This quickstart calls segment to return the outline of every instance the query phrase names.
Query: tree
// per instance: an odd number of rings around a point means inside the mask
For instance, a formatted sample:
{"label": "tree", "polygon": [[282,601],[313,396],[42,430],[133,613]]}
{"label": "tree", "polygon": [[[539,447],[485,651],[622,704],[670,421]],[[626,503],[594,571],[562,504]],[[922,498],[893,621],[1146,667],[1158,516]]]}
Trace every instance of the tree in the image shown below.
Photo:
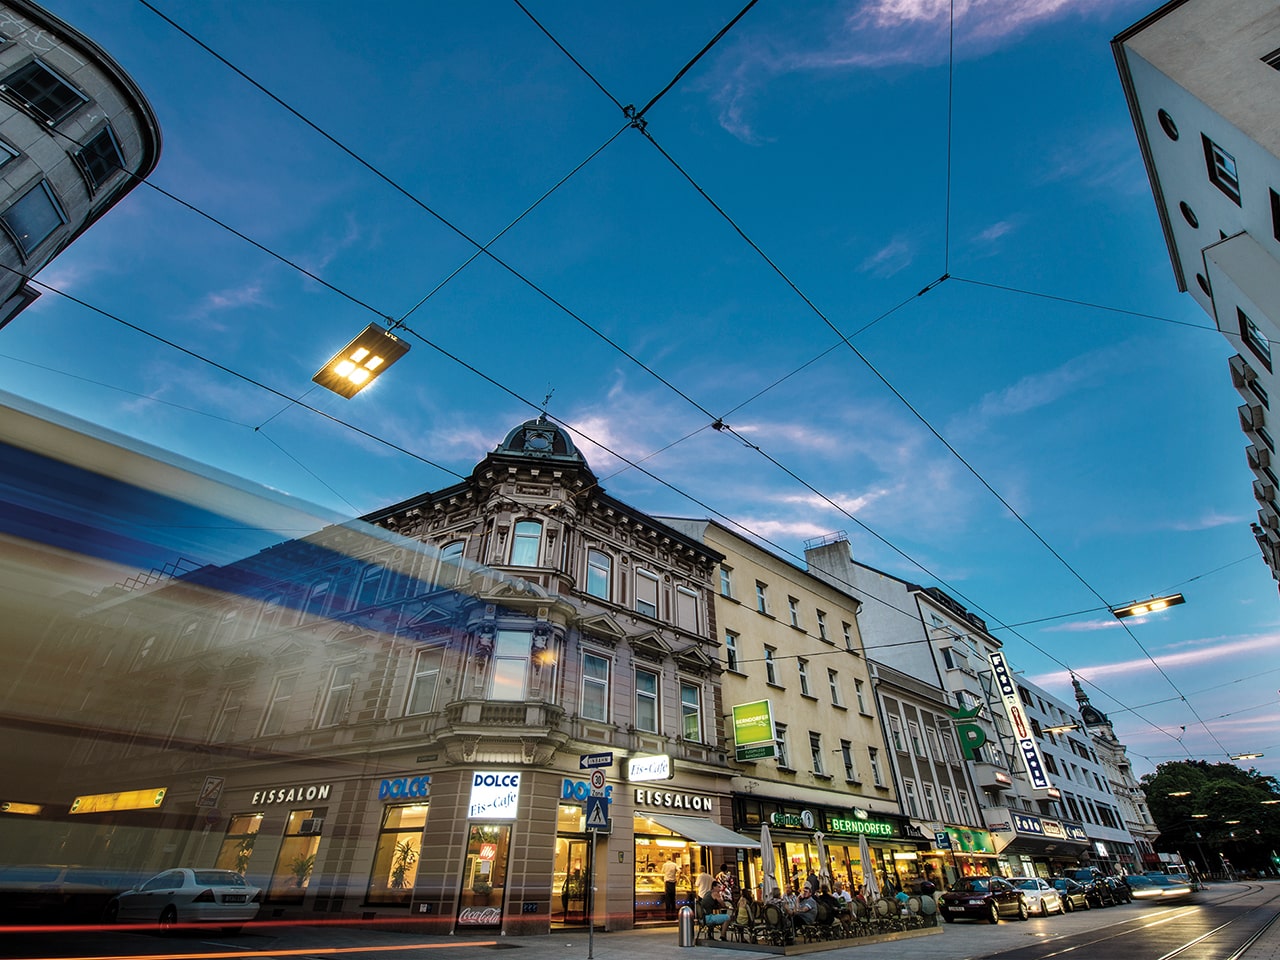
{"label": "tree", "polygon": [[1270,852],[1280,846],[1280,804],[1268,803],[1280,799],[1280,787],[1275,778],[1229,763],[1209,763],[1205,761],[1179,761],[1160,764],[1155,773],[1144,776],[1141,781],[1150,811],[1161,833],[1155,847],[1168,853],[1197,848],[1208,862],[1201,865],[1214,873],[1223,872],[1222,858],[1229,860],[1237,871],[1276,872]]}

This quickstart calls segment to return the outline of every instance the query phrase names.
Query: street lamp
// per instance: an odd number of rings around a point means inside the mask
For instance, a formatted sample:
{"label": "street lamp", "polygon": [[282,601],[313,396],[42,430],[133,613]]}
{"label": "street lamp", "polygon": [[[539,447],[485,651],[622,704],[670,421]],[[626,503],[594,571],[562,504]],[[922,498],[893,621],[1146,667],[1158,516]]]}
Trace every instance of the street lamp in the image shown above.
{"label": "street lamp", "polygon": [[1111,612],[1118,619],[1145,615],[1167,609],[1168,607],[1185,603],[1185,597],[1179,593],[1156,598],[1152,598],[1146,601],[1137,601],[1120,607],[1112,608]]}
{"label": "street lamp", "polygon": [[1080,729],[1080,724],[1068,723],[1054,726],[1043,727],[1041,732],[1048,733],[1057,733]]}
{"label": "street lamp", "polygon": [[346,398],[350,398],[368,385],[408,351],[410,345],[375,323],[371,324],[326,363],[313,377],[314,382]]}
{"label": "street lamp", "polygon": [[1261,753],[1243,753],[1238,755],[1233,755],[1229,758],[1234,761],[1241,760],[1249,760],[1263,758],[1265,754]]}
{"label": "street lamp", "polygon": [[1167,796],[1172,797],[1185,797],[1191,795],[1191,791],[1187,790],[1182,790],[1180,791],[1173,791],[1168,793]]}

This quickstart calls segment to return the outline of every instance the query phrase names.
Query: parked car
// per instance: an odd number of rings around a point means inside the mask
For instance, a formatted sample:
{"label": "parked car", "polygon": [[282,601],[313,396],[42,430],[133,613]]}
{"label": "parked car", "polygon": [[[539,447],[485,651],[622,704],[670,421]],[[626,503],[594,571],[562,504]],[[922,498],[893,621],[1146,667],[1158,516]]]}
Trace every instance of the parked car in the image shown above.
{"label": "parked car", "polygon": [[1074,879],[1061,877],[1053,879],[1052,883],[1059,894],[1066,912],[1072,912],[1076,909],[1088,910],[1092,908],[1086,888]]}
{"label": "parked car", "polygon": [[993,924],[998,922],[1001,916],[1016,917],[1021,920],[1028,920],[1029,908],[1023,892],[1003,877],[968,877],[961,879],[949,890],[939,897],[938,909],[947,923],[961,917],[984,919]]}
{"label": "parked car", "polygon": [[257,915],[263,894],[261,889],[248,884],[240,874],[230,870],[191,868],[179,868],[166,871],[117,896],[107,905],[104,918],[109,921],[156,923],[164,931],[183,924],[209,924],[221,926],[226,932],[234,932]]}
{"label": "parked car", "polygon": [[1193,892],[1190,883],[1159,873],[1149,873],[1139,876],[1130,875],[1125,878],[1132,892],[1132,899],[1145,902],[1158,901],[1162,902],[1183,901],[1190,899]]}
{"label": "parked car", "polygon": [[1110,886],[1106,884],[1101,874],[1088,868],[1066,871],[1063,876],[1076,881],[1084,887],[1091,906],[1098,907],[1112,906],[1117,902]]}
{"label": "parked car", "polygon": [[1044,879],[1037,877],[1011,877],[1008,881],[1022,891],[1030,912],[1044,916],[1063,913],[1065,909],[1057,890]]}
{"label": "parked car", "polygon": [[1101,878],[1112,890],[1112,894],[1117,904],[1126,904],[1131,902],[1133,898],[1131,890],[1124,877],[1114,875],[1110,875],[1105,877]]}

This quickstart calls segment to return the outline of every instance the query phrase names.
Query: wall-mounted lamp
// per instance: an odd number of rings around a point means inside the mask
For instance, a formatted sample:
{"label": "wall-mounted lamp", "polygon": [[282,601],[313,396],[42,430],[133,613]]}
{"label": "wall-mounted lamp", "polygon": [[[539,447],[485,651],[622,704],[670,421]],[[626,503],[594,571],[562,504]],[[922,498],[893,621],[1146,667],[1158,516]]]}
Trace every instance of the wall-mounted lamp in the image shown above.
{"label": "wall-mounted lamp", "polygon": [[314,382],[346,398],[350,398],[367,386],[391,365],[408,351],[410,345],[377,324],[370,324],[366,329],[327,362],[313,377]]}
{"label": "wall-mounted lamp", "polygon": [[1138,601],[1121,607],[1113,608],[1111,612],[1118,619],[1136,616],[1143,616],[1147,614],[1161,611],[1171,606],[1185,603],[1185,597],[1180,593],[1143,601]]}

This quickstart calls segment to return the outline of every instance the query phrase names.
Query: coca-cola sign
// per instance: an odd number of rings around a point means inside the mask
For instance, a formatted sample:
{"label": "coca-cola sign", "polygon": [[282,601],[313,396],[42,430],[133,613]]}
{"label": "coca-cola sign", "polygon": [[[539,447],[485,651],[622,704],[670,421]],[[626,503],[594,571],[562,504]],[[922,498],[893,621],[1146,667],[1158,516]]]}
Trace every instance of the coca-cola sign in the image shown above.
{"label": "coca-cola sign", "polygon": [[497,925],[501,923],[502,912],[500,907],[463,907],[460,911],[458,917],[458,924],[475,925]]}

